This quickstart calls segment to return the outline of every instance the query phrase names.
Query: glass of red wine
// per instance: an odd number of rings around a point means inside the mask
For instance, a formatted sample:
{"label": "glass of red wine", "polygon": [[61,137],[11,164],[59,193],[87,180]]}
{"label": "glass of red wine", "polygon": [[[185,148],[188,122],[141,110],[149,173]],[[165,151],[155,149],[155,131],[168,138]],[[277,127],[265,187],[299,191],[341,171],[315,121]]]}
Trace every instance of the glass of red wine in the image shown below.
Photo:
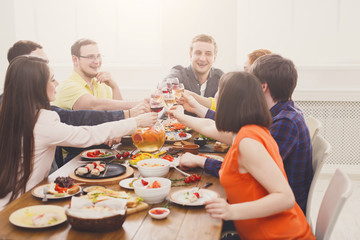
{"label": "glass of red wine", "polygon": [[155,89],[151,91],[150,96],[150,107],[152,112],[160,112],[163,108],[163,104],[162,93],[159,89]]}

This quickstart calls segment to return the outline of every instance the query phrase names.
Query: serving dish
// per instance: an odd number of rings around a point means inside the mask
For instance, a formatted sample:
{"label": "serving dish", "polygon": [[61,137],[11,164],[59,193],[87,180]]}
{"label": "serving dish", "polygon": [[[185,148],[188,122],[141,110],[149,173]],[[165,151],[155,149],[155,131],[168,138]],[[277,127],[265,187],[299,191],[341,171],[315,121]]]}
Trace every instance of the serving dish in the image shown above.
{"label": "serving dish", "polygon": [[[171,187],[171,182],[169,179],[160,177],[152,177],[150,178],[145,178],[138,180],[134,182],[134,188],[135,194],[142,198],[144,201],[150,204],[154,204],[163,202],[168,195],[170,191]],[[147,188],[148,185],[144,185],[143,181],[147,182],[149,185],[154,183],[156,180],[160,185],[162,187],[154,188]]]}
{"label": "serving dish", "polygon": [[[65,209],[62,207],[54,205],[36,205],[19,209],[12,213],[9,218],[10,223],[16,226],[26,228],[30,228],[37,229],[46,228],[58,225],[66,221],[67,219],[65,213]],[[40,225],[33,225],[33,220],[45,215],[42,214],[55,214],[59,218],[55,220],[45,221]]]}
{"label": "serving dish", "polygon": [[[170,167],[175,166],[177,166],[175,167],[179,166],[180,162],[180,157],[175,157],[173,161],[172,162],[168,161],[170,162]],[[132,164],[129,160],[129,165],[135,168],[138,168],[137,164]],[[148,158],[150,159],[146,159],[146,160],[153,159],[155,158]]]}
{"label": "serving dish", "polygon": [[[113,151],[109,149],[89,149],[91,150],[86,150],[80,153],[82,160],[87,161],[104,160],[102,161],[113,159],[116,155],[117,154]],[[95,156],[87,156],[91,153],[97,152],[95,151],[99,151],[104,154],[104,156],[99,154],[98,156],[94,155]]]}
{"label": "serving dish", "polygon": [[[120,164],[114,163],[107,163],[105,166],[105,170],[102,172],[101,172],[99,176],[91,175],[91,173],[90,172],[84,175],[77,174],[76,171],[79,167],[77,167],[74,171],[74,173],[77,177],[89,179],[100,179],[111,178],[115,177],[120,176],[126,172],[126,167]],[[82,165],[80,167],[84,167],[87,165]]]}
{"label": "serving dish", "polygon": [[204,146],[207,142],[207,139],[206,138],[198,137],[197,138],[193,138],[195,139],[193,140],[195,144],[199,145],[200,147]]}
{"label": "serving dish", "polygon": [[142,160],[137,163],[137,167],[142,177],[164,177],[168,174],[170,167],[170,163],[168,160],[162,159],[145,159],[147,160]]}

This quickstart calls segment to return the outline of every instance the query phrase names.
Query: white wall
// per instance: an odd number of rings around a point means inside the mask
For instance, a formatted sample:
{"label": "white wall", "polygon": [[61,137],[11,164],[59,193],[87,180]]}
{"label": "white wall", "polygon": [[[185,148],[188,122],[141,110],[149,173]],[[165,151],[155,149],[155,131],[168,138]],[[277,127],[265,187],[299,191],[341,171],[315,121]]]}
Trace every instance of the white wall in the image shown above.
{"label": "white wall", "polygon": [[[293,38],[300,35],[293,32],[301,27],[301,34],[306,36],[307,32],[303,25],[299,26],[299,19],[291,24],[283,24],[282,28],[272,31],[266,31],[266,27],[274,25],[281,21],[280,15],[285,18],[306,17],[302,9],[313,19],[324,17],[330,19],[328,12],[307,12],[303,1],[268,1],[258,0],[254,1],[244,0],[186,0],[182,1],[172,0],[160,0],[161,11],[161,30],[159,34],[160,49],[159,60],[156,64],[135,64],[129,65],[104,62],[103,68],[109,70],[117,80],[125,97],[135,99],[141,98],[151,88],[166,75],[171,67],[178,64],[189,65],[189,46],[192,37],[200,33],[206,33],[212,35],[218,43],[219,51],[215,66],[225,71],[241,70],[249,49],[262,48],[268,48],[294,60],[299,72],[298,86],[293,98],[303,100],[316,98],[360,100],[360,57],[343,63],[313,64],[304,64],[304,61],[297,61],[296,57],[302,52],[307,51],[311,60],[324,53],[324,49],[312,45],[313,41],[320,45],[319,40],[304,39],[295,43],[290,40],[282,42],[278,48],[274,39],[279,34],[289,35]],[[56,60],[56,51],[69,52],[70,46],[77,38],[69,39],[69,35],[63,42],[61,37],[66,35],[66,23],[69,23],[70,14],[61,18],[55,15],[58,24],[48,29],[49,35],[39,34],[36,26],[30,29],[29,24],[41,18],[39,11],[35,16],[29,15],[29,8],[20,11],[21,4],[31,5],[36,2],[41,4],[41,0],[1,0],[0,5],[0,25],[1,29],[0,60],[0,92],[2,92],[3,81],[7,65],[6,54],[9,47],[16,41],[20,39],[27,39],[36,41],[42,44],[50,59],[58,82],[64,79],[71,73],[72,67],[70,52],[67,59]],[[354,30],[360,32],[356,29],[355,22],[359,19],[354,12],[353,5],[358,6],[355,0],[330,0],[330,15],[348,11],[355,19],[340,19],[338,24],[332,20],[327,26],[324,22],[317,23],[317,27],[323,25],[327,33],[336,32],[342,24],[354,21]],[[273,44],[264,47],[259,41],[255,41],[257,32],[268,35],[260,35],[262,40]],[[307,5],[312,3],[318,7],[327,2],[306,0]],[[330,51],[340,51],[332,47],[333,41],[327,41],[323,39]],[[63,1],[70,10],[72,5],[77,6],[75,1]],[[56,9],[48,9],[46,17],[51,18],[51,13],[55,14]],[[245,28],[254,22],[259,29]],[[344,57],[351,47],[341,48]],[[58,48],[46,44],[52,39]],[[280,51],[281,45],[285,45],[290,51]],[[258,9],[262,9],[257,16],[250,12]],[[101,44],[105,45],[112,41],[99,42],[99,39],[93,38]],[[96,21],[96,17],[90,11],[88,15]],[[96,35],[99,30],[95,29],[90,33]],[[349,41],[349,45],[357,46],[354,41]],[[28,31],[19,31],[23,25]],[[77,29],[70,25],[71,33]],[[313,30],[308,33],[309,35],[318,30]],[[274,7],[281,12],[274,12]],[[267,13],[266,19],[261,17]],[[122,3],[127,0],[117,0]],[[76,12],[72,8],[71,13]]]}

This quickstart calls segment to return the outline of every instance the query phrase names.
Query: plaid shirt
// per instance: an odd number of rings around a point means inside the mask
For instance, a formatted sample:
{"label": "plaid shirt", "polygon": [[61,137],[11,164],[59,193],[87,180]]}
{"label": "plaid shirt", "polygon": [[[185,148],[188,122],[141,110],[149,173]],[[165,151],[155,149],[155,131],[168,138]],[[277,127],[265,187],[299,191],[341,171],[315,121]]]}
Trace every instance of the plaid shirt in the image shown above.
{"label": "plaid shirt", "polygon": [[[270,109],[273,122],[269,130],[271,134],[279,146],[279,150],[283,160],[285,172],[286,172],[289,183],[295,195],[296,201],[305,213],[308,194],[312,179],[313,174],[312,163],[312,148],[310,134],[303,115],[300,109],[295,106],[293,101],[287,101],[285,102],[279,102]],[[211,159],[207,159],[204,166],[205,172],[217,176],[221,166],[221,162]],[[215,111],[208,110],[206,117],[214,119],[215,115]]]}

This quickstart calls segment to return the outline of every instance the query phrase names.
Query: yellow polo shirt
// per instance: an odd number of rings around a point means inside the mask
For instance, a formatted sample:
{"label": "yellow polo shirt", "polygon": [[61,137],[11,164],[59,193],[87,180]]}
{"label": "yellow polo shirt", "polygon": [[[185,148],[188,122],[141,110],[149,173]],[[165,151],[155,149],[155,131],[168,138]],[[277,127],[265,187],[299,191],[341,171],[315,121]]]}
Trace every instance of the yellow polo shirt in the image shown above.
{"label": "yellow polo shirt", "polygon": [[208,98],[211,100],[211,108],[210,109],[214,111],[216,111],[216,106],[215,99],[211,97]]}
{"label": "yellow polo shirt", "polygon": [[72,110],[75,103],[79,98],[85,94],[90,94],[98,98],[103,98],[112,99],[112,89],[104,83],[98,83],[95,78],[92,79],[92,83],[94,92],[92,92],[91,88],[83,78],[77,73],[74,70],[72,74],[67,80],[62,81],[59,85],[57,89],[56,100],[52,103],[56,106],[66,109]]}

